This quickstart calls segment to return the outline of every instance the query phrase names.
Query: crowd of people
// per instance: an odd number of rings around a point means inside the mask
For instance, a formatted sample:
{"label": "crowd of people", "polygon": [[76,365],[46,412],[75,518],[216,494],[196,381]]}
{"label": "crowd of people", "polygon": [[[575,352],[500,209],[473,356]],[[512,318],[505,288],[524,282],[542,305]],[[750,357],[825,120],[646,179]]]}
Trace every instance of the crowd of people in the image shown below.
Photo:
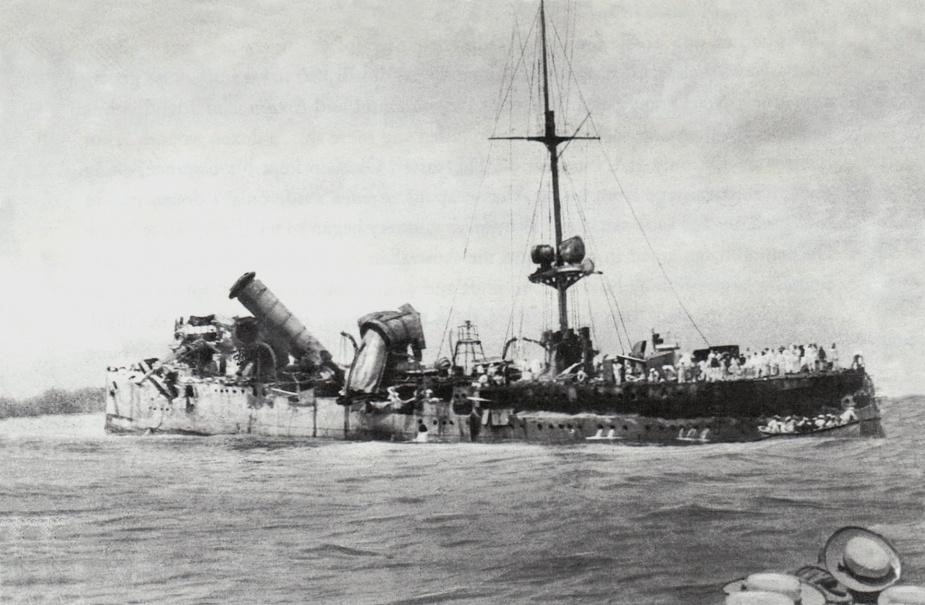
{"label": "crowd of people", "polygon": [[472,377],[472,387],[477,388],[486,388],[493,385],[500,386],[507,383],[503,366],[496,364],[478,364],[473,368]]}
{"label": "crowd of people", "polygon": [[[726,352],[710,350],[706,357],[695,361],[692,355],[686,352],[679,355],[674,365],[664,365],[660,368],[650,368],[645,372],[638,366],[617,364],[618,381],[636,382],[640,381],[655,382],[685,382],[733,380],[748,378],[766,378],[793,374],[835,371],[842,367],[836,343],[828,348],[814,344],[784,346],[753,351],[747,349],[737,355]],[[863,357],[859,353],[852,358],[851,368],[863,367]]]}
{"label": "crowd of people", "polygon": [[781,417],[776,415],[769,419],[766,425],[758,427],[763,433],[772,434],[804,433],[847,425],[857,419],[854,409],[850,407],[840,414],[820,414],[813,418],[797,416],[791,416]]}
{"label": "crowd of people", "polygon": [[[628,359],[607,361],[608,355],[600,358],[591,372],[586,372],[576,363],[557,377],[577,382],[606,382],[610,378],[604,366],[610,365],[615,383],[638,382],[658,383],[667,382],[710,382],[743,379],[766,378],[789,375],[838,371],[843,368],[836,343],[826,347],[814,344],[794,345],[740,352],[732,347],[713,349],[696,357],[689,352],[675,352],[675,363],[652,367],[641,360],[637,362]],[[504,385],[512,380],[529,381],[541,379],[547,369],[538,360],[524,360],[513,365],[519,370],[513,379],[508,374],[505,363],[486,363],[474,365],[469,375],[472,388],[485,388]],[[863,356],[858,352],[851,359],[850,367],[856,369],[864,366]]]}

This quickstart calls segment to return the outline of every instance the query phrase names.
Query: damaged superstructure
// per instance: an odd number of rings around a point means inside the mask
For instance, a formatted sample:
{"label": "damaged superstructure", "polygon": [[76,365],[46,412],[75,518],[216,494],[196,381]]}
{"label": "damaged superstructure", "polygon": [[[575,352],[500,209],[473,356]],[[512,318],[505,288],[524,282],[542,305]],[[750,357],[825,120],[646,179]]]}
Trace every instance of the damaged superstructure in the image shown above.
{"label": "damaged superstructure", "polygon": [[383,422],[383,408],[372,403],[388,387],[411,384],[426,373],[420,358],[425,345],[419,314],[408,304],[398,310],[370,313],[359,320],[361,341],[348,372],[334,362],[331,354],[287,307],[251,271],[235,281],[228,296],[237,299],[252,315],[227,319],[215,315],[193,316],[175,322],[173,351],[161,359],[148,359],[129,366],[107,368],[107,430],[114,432],[167,432],[193,434],[247,433],[301,437],[358,438],[381,435],[385,425],[397,427],[393,438],[402,438],[414,407],[401,411],[402,422]]}
{"label": "damaged superstructure", "polygon": [[[544,326],[537,338],[509,337],[499,358],[486,357],[474,323],[461,324],[451,358],[424,363],[425,340],[418,312],[408,303],[397,310],[369,313],[358,320],[360,343],[347,334],[354,346],[353,362],[341,368],[308,329],[253,273],[246,273],[233,284],[229,296],[238,300],[252,315],[227,320],[213,315],[193,317],[177,322],[171,355],[109,370],[107,381],[107,429],[114,431],[166,431],[197,434],[246,433],[300,437],[434,441],[475,441],[701,443],[803,435],[881,436],[880,414],[872,382],[859,355],[845,369],[834,360],[824,360],[815,344],[800,351],[779,349],[780,358],[767,352],[746,359],[736,345],[710,346],[688,355],[653,331],[649,352],[646,341],[637,341],[628,352],[600,354],[589,326],[570,320],[569,289],[579,281],[599,274],[581,236],[563,237],[558,165],[563,148],[573,141],[600,137],[559,134],[549,95],[545,12],[541,1],[538,16],[541,79],[543,131],[536,135],[491,137],[542,143],[548,153],[552,242],[532,247],[534,269],[526,278],[556,291],[558,326]],[[515,343],[540,346],[543,358],[524,363],[508,357]]]}
{"label": "damaged superstructure", "polygon": [[[868,377],[861,368],[751,380],[712,382],[623,382],[609,364],[590,365],[584,380],[572,372],[553,374],[548,371],[534,374],[508,358],[485,358],[472,323],[462,326],[460,346],[478,346],[480,353],[465,359],[458,346],[453,359],[423,364],[424,337],[419,314],[411,305],[365,315],[357,321],[361,338],[349,367],[342,367],[298,319],[253,273],[246,273],[233,286],[229,294],[253,314],[229,319],[214,315],[194,316],[175,322],[173,351],[162,359],[148,359],[129,366],[108,368],[106,428],[112,432],[167,432],[204,435],[242,433],[309,438],[456,441],[525,441],[560,443],[584,441],[677,443],[756,440],[773,436],[767,429],[780,415],[807,417],[853,410],[848,422],[824,425],[807,433],[854,435],[879,435],[879,414]],[[583,372],[583,360],[595,357],[588,333],[580,329],[566,358]],[[641,367],[666,362],[666,347],[654,346],[650,356],[637,360]],[[547,368],[557,365],[555,349],[564,341],[546,339],[534,342],[547,350]]]}

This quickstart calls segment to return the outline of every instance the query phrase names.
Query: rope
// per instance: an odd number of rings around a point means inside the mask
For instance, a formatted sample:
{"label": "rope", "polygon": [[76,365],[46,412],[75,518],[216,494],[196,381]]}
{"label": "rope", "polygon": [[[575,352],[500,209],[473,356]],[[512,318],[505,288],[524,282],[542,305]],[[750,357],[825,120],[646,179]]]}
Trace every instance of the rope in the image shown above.
{"label": "rope", "polygon": [[605,291],[609,288],[610,295],[616,308],[620,322],[623,328],[627,344],[627,348],[631,348],[632,341],[625,324],[624,317],[616,295],[611,285],[604,279],[605,287]]}
{"label": "rope", "polygon": [[[517,62],[508,62],[514,65],[510,72],[510,79],[505,89],[502,84],[503,96],[499,94],[501,101],[496,112],[492,129],[492,136],[496,135],[500,118],[513,88],[518,70],[524,63],[524,59],[529,40],[537,24],[539,15],[538,9],[523,44],[519,44],[520,52]],[[468,254],[468,249],[483,187],[485,182],[494,142],[490,141],[473,205],[473,209],[466,232],[461,264],[465,264]],[[438,358],[449,335],[449,327],[455,308],[455,303],[459,290],[459,281],[456,282],[451,299],[451,303],[444,327],[437,353]],[[509,56],[514,55],[515,36],[512,34]],[[532,83],[527,75],[528,85],[532,87]],[[502,78],[502,83],[507,79],[505,73]],[[515,27],[515,33],[519,29]]]}
{"label": "rope", "polygon": [[[617,175],[610,158],[600,145],[601,152],[606,160],[608,167],[633,218],[649,250],[657,264],[661,273],[672,292],[678,304],[692,325],[708,347],[711,346],[707,338],[684,303],[654,248],[646,232]],[[576,89],[588,115],[592,127],[598,137],[600,132],[591,114],[580,86],[574,74],[574,69],[566,54],[567,63],[569,70],[570,79],[574,81]],[[564,51],[565,47],[554,24],[552,28],[556,39]]]}
{"label": "rope", "polygon": [[[514,75],[523,62],[527,46],[527,42],[532,34],[538,20],[539,12],[537,8],[537,12],[529,31],[521,48],[521,52],[518,60],[511,73],[511,78],[509,84],[499,105],[499,109],[495,117],[495,129],[500,118],[501,113],[514,85],[515,79]],[[496,130],[492,129],[492,136],[496,135]],[[516,16],[515,19],[515,32],[517,31],[516,24]],[[530,85],[532,88],[532,81]]]}
{"label": "rope", "polygon": [[590,326],[591,328],[592,338],[594,342],[598,342],[598,338],[594,319],[593,310],[591,304],[591,298],[588,289],[587,281],[582,281],[583,285]]}
{"label": "rope", "polygon": [[623,339],[620,334],[613,308],[610,298],[607,294],[606,285],[606,280],[601,279],[602,290],[605,295],[605,299],[608,305],[612,321],[621,351],[621,353],[625,354],[626,350],[623,343]]}
{"label": "rope", "polygon": [[624,190],[610,159],[601,146],[601,151],[607,161],[608,166],[614,179],[617,184],[624,201],[629,209],[634,220],[649,250],[657,264],[665,280],[675,297],[678,304],[685,314],[692,325],[709,348],[711,346],[709,341],[683,302],[676,288],[663,265],[638,217],[634,208]]}
{"label": "rope", "polygon": [[[594,249],[599,249],[593,231],[591,230],[582,205],[579,198],[575,197],[575,203],[576,209],[582,224],[582,229],[586,233],[591,244]],[[622,352],[625,354],[625,350],[623,344],[614,314],[614,307],[607,295],[606,287],[610,287],[609,281],[605,278],[601,278],[605,288],[605,299],[607,301],[611,316]],[[631,339],[626,328],[622,313],[615,295],[613,295],[617,311],[626,337],[627,347],[631,345]],[[567,164],[563,163],[563,172],[566,176],[573,187],[575,185],[569,170]]]}
{"label": "rope", "polygon": [[[536,223],[543,185],[545,179],[546,167],[546,161],[544,158],[543,168],[540,172],[540,178],[537,189],[532,216],[521,258],[521,265],[525,265],[530,240],[533,234]],[[524,283],[520,283],[515,290],[515,295],[512,301],[511,311],[505,333],[506,337],[509,331],[512,337],[514,334],[514,317],[516,313],[516,308],[519,298],[521,290],[524,286]],[[521,326],[520,335],[522,335],[523,313],[521,309]]]}
{"label": "rope", "polygon": [[[467,228],[465,242],[462,257],[460,263],[462,267],[467,259],[469,245],[471,240],[471,236],[481,197],[481,192],[487,176],[487,171],[491,156],[493,146],[492,142],[489,142],[489,148],[483,165],[482,172],[473,205],[473,210],[470,217],[469,224]],[[455,307],[455,303],[459,290],[459,282],[457,281],[454,285],[450,308],[445,324],[443,334],[437,352],[437,356],[439,359],[444,343],[448,336],[448,328]]]}

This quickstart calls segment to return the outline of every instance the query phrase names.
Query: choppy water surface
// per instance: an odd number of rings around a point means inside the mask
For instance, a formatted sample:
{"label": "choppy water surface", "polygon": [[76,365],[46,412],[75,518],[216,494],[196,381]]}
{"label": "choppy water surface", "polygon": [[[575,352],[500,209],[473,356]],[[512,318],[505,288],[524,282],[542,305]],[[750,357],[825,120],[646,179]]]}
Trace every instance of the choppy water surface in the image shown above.
{"label": "choppy water surface", "polygon": [[861,524],[889,536],[903,555],[907,580],[925,582],[924,398],[910,398],[885,402],[885,440],[804,439],[753,444],[676,447],[481,445],[428,445],[369,443],[290,443],[246,437],[120,437],[104,435],[101,415],[0,420],[0,547],[0,598],[9,602],[382,603],[497,603],[502,602],[721,603],[718,587],[726,580],[760,570],[789,570],[812,561],[827,536],[840,525]]}

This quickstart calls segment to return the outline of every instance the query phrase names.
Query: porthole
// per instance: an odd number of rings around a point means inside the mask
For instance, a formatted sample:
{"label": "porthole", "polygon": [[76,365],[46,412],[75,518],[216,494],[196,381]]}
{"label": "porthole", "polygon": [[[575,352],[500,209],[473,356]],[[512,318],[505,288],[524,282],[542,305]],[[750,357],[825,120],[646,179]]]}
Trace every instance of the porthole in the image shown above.
{"label": "porthole", "polygon": [[537,424],[537,429],[538,431],[542,431],[543,427],[543,425],[541,424]]}
{"label": "porthole", "polygon": [[628,431],[628,427],[627,425],[623,425],[622,428],[623,431]]}

